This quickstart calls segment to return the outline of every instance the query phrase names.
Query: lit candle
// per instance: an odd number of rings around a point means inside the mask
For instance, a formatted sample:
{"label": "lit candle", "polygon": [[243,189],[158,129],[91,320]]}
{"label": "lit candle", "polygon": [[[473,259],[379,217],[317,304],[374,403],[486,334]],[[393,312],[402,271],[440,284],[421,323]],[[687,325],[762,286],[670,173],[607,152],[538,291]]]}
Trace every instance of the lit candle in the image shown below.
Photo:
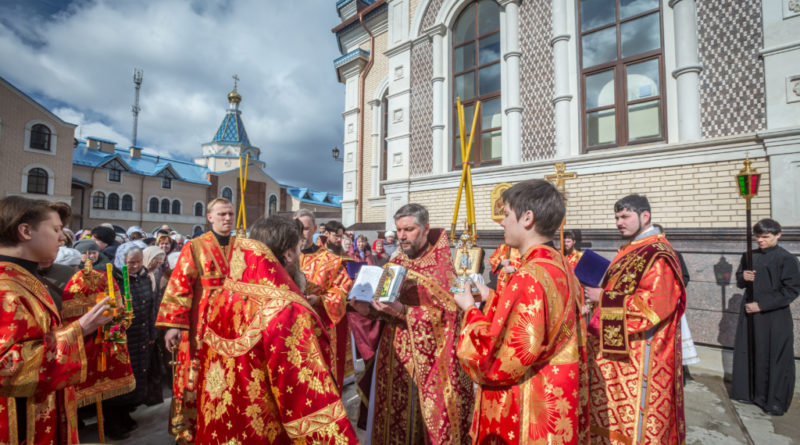
{"label": "lit candle", "polygon": [[132,304],[131,299],[129,277],[127,264],[122,267],[123,282],[124,286],[124,298],[126,310],[128,312],[132,312]]}
{"label": "lit candle", "polygon": [[113,267],[111,263],[106,264],[107,276],[107,292],[110,298],[110,302],[115,302],[114,285],[112,270]]}

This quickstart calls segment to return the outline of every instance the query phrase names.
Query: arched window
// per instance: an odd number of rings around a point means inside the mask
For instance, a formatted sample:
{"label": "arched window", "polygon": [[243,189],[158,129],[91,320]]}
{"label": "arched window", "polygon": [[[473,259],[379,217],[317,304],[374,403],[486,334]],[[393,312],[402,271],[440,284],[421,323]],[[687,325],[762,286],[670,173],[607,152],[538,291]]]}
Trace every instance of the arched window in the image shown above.
{"label": "arched window", "polygon": [[121,210],[126,211],[132,211],[133,209],[133,197],[127,194],[122,197],[121,206]]}
{"label": "arched window", "polygon": [[149,199],[148,210],[151,213],[158,213],[159,211],[159,202],[158,198],[154,197],[153,197]]}
{"label": "arched window", "polygon": [[31,128],[30,141],[30,148],[38,149],[41,150],[50,151],[51,137],[51,133],[50,129],[46,126],[42,124],[36,124]]}
{"label": "arched window", "polygon": [[27,188],[27,193],[43,194],[47,194],[48,190],[48,174],[43,168],[33,168],[28,171]]}
{"label": "arched window", "polygon": [[170,212],[170,208],[171,208],[169,199],[164,198],[161,201],[160,209],[162,214],[169,214]]}
{"label": "arched window", "polygon": [[231,201],[233,200],[232,195],[232,189],[229,187],[223,187],[221,195],[222,197]]}
{"label": "arched window", "polygon": [[502,150],[501,61],[500,26],[500,8],[494,0],[480,0],[472,3],[461,13],[453,28],[453,152],[454,168],[461,168],[461,146],[456,99],[459,98],[464,106],[465,130],[468,138],[471,129],[476,101],[481,100],[480,111],[475,129],[477,133],[473,140],[470,158],[474,166],[500,163]]}
{"label": "arched window", "polygon": [[277,206],[278,202],[277,197],[276,195],[272,195],[269,197],[268,210],[268,216],[271,216],[277,212]]}
{"label": "arched window", "polygon": [[104,209],[105,207],[105,195],[103,192],[97,191],[92,196],[92,207],[95,209]]}
{"label": "arched window", "polygon": [[107,208],[109,210],[119,210],[119,195],[115,193],[111,193],[108,195]]}
{"label": "arched window", "polygon": [[177,215],[181,214],[181,203],[180,201],[176,199],[177,200],[173,200],[171,208],[172,209],[171,213]]}
{"label": "arched window", "polygon": [[194,214],[195,216],[202,217],[203,215],[203,204],[199,202],[195,204],[194,209]]}

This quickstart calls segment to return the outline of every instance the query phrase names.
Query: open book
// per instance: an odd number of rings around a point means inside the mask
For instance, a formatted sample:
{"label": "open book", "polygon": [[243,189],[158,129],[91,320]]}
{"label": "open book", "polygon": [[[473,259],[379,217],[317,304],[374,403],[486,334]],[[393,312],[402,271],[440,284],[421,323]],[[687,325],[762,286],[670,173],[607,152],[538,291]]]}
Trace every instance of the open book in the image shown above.
{"label": "open book", "polygon": [[367,302],[373,301],[388,302],[392,302],[396,300],[400,291],[402,283],[408,270],[402,266],[389,264],[382,268],[378,266],[365,266],[361,267],[347,299],[354,299]]}

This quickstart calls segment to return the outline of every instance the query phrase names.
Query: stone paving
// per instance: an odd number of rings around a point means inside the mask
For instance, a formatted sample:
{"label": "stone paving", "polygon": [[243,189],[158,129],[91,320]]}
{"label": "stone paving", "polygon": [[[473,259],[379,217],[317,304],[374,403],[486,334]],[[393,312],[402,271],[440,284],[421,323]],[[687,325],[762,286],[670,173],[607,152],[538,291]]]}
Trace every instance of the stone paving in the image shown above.
{"label": "stone paving", "polygon": [[[796,394],[791,408],[784,416],[774,417],[764,414],[758,407],[733,401],[728,398],[726,384],[720,376],[697,373],[693,374],[693,379],[688,381],[685,390],[686,405],[685,409],[687,428],[686,445],[717,445],[750,444],[787,445],[800,442],[800,395]],[[168,399],[163,404],[151,407],[141,407],[131,415],[139,423],[139,428],[131,433],[131,437],[123,441],[113,442],[120,445],[169,445],[175,443],[167,433],[167,420],[169,409]],[[357,411],[358,397],[353,384],[346,386],[343,398],[351,419],[355,418]],[[90,443],[97,442],[96,419],[88,419],[87,425],[81,432],[81,443]],[[364,431],[358,430],[359,438],[363,441]]]}

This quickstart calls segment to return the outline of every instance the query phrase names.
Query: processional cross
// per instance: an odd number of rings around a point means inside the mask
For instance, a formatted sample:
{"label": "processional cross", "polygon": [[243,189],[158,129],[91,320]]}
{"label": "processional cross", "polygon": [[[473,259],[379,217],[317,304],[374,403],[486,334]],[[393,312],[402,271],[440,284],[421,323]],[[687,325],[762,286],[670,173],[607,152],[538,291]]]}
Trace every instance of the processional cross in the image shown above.
{"label": "processional cross", "polygon": [[[565,207],[567,202],[566,193],[566,181],[578,178],[577,172],[566,172],[566,167],[564,162],[556,162],[554,165],[555,174],[546,175],[545,179],[553,183],[562,195],[564,197]],[[566,221],[566,213],[560,227],[560,250],[563,256],[564,252],[564,228]]]}

